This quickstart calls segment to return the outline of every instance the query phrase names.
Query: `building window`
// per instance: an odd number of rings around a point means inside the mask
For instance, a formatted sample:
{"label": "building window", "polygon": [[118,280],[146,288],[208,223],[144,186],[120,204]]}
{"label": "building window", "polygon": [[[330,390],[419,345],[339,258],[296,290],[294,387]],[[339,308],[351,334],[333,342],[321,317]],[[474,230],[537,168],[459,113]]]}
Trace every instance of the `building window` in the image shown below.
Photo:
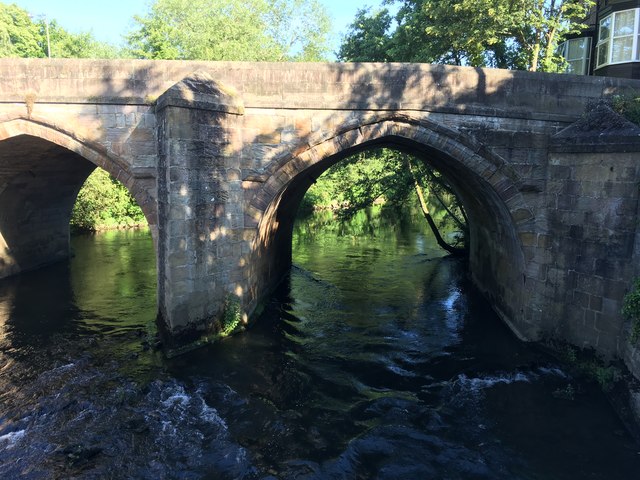
{"label": "building window", "polygon": [[564,57],[567,63],[567,73],[582,75],[587,75],[590,61],[591,39],[590,37],[581,37],[583,38],[568,39],[559,46],[559,54]]}
{"label": "building window", "polygon": [[611,64],[631,62],[640,60],[638,49],[639,21],[640,9],[636,8],[613,13],[601,20],[599,25],[598,42],[596,49],[597,53],[596,68]]}

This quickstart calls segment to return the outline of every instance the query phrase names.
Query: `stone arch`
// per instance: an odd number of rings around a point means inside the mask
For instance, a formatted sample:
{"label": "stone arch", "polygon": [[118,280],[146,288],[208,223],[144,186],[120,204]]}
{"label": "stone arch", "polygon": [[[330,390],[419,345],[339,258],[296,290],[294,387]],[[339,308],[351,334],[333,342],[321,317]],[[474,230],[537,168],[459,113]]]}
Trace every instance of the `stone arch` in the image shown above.
{"label": "stone arch", "polygon": [[19,118],[0,119],[0,200],[2,207],[0,213],[0,278],[56,261],[67,257],[69,245],[68,230],[69,215],[79,189],[96,166],[104,169],[127,187],[142,209],[154,234],[157,217],[155,204],[145,189],[138,187],[125,162],[108,154],[101,146],[80,140],[41,119]]}
{"label": "stone arch", "polygon": [[125,185],[142,210],[148,223],[151,227],[152,232],[155,232],[157,223],[157,214],[155,202],[145,189],[137,186],[135,177],[129,171],[128,164],[120,158],[107,152],[102,146],[86,140],[77,138],[59,125],[46,119],[33,116],[27,119],[22,117],[14,118],[0,118],[0,142],[21,135],[25,135],[44,140],[73,152],[90,162],[94,165],[103,169],[113,177]]}
{"label": "stone arch", "polygon": [[283,152],[266,169],[262,186],[258,187],[248,203],[248,211],[256,223],[257,233],[255,249],[257,264],[266,263],[259,281],[270,283],[285,272],[290,264],[283,265],[282,258],[291,258],[291,237],[295,212],[306,191],[322,172],[345,157],[362,150],[378,147],[389,147],[410,153],[422,159],[442,173],[450,183],[465,206],[470,221],[470,273],[475,283],[487,297],[497,312],[520,338],[533,339],[539,335],[537,326],[527,322],[525,311],[526,257],[520,238],[521,232],[526,232],[535,221],[533,211],[524,200],[521,190],[526,187],[517,172],[500,157],[468,135],[430,121],[405,115],[389,114],[343,126],[334,133],[320,132],[289,152]]}

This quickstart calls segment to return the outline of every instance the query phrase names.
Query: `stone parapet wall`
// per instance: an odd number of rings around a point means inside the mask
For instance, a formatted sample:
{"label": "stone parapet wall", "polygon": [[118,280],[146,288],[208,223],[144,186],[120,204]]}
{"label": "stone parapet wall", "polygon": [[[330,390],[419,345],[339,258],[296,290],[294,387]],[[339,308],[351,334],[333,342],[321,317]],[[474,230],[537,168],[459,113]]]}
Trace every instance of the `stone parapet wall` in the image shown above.
{"label": "stone parapet wall", "polygon": [[623,299],[638,274],[637,249],[640,172],[640,127],[628,122],[602,105],[595,108],[573,125],[552,139],[546,188],[547,228],[551,241],[547,249],[549,253],[540,263],[543,296],[548,305],[546,327],[549,332],[580,347],[591,347],[607,358],[614,356],[627,359],[627,364],[636,376],[640,378],[640,365],[634,360],[626,326],[621,313]]}
{"label": "stone parapet wall", "polygon": [[637,88],[638,81],[601,77],[587,77],[425,64],[371,63],[283,63],[120,60],[42,59],[0,59],[0,102],[24,103],[29,96],[39,103],[138,104],[151,104],[174,85],[195,72],[205,72],[221,84],[232,86],[241,97],[246,108],[353,110],[390,110],[425,111],[471,115],[565,122],[581,114],[585,99],[599,98],[627,89]]}

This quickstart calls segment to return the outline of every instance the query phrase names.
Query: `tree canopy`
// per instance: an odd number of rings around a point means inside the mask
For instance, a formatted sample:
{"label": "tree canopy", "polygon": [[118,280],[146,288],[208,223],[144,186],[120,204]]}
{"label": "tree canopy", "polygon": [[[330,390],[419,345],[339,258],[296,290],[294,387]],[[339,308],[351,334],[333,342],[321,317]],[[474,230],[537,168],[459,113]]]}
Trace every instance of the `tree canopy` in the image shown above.
{"label": "tree canopy", "polygon": [[366,56],[375,60],[419,62],[550,71],[557,71],[563,66],[563,59],[556,54],[556,47],[567,35],[579,32],[585,26],[578,20],[586,17],[590,9],[594,4],[593,0],[388,0],[387,3],[400,5],[396,17],[391,17],[388,9],[374,12],[363,10],[359,11],[354,22],[350,26],[338,53],[338,59],[345,61],[357,61]]}
{"label": "tree canopy", "polygon": [[326,13],[316,0],[156,0],[146,15],[134,17],[138,25],[127,37],[132,55],[139,58],[160,59],[182,59],[254,61],[281,61],[296,60],[315,61],[324,59],[328,48],[327,43],[330,24]]}
{"label": "tree canopy", "polygon": [[70,33],[59,25],[55,20],[49,21],[45,18],[34,19],[27,11],[13,4],[7,5],[0,2],[0,57],[11,57],[34,58],[50,56],[60,58],[113,58],[121,55],[117,48],[109,44],[95,40],[92,34],[87,32],[78,34]]}
{"label": "tree canopy", "polygon": [[37,24],[33,23],[27,11],[20,8],[13,4],[7,5],[0,3],[0,57],[45,57],[47,52],[42,50],[42,38]]}

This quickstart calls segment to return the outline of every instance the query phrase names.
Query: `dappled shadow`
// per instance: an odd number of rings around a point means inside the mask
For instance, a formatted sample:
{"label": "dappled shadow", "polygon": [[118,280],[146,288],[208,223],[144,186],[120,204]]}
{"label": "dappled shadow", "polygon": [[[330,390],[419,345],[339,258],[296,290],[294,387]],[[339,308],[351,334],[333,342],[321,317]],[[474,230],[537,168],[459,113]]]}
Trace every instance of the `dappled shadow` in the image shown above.
{"label": "dappled shadow", "polygon": [[[388,147],[416,155],[447,178],[468,211],[471,230],[471,274],[499,312],[525,337],[536,336],[535,301],[526,301],[535,283],[543,279],[535,260],[541,248],[536,239],[546,232],[545,217],[541,215],[547,166],[547,139],[581,115],[585,101],[635,87],[633,81],[433,65],[403,64],[299,64],[158,61],[6,60],[0,62],[3,107],[0,113],[0,139],[12,138],[11,122],[21,121],[22,133],[40,136],[106,169],[127,186],[147,216],[158,245],[160,302],[168,302],[173,318],[165,319],[171,331],[187,324],[205,323],[221,313],[225,297],[237,295],[248,313],[253,311],[290,266],[291,230],[296,209],[309,186],[324,170],[347,156],[369,148]],[[170,105],[155,104],[166,92],[186,78],[182,98]]]}
{"label": "dappled shadow", "polygon": [[[272,284],[287,271],[294,217],[304,193],[322,172],[345,157],[369,148],[390,147],[415,155],[442,173],[462,201],[469,215],[471,252],[471,273],[477,284],[490,298],[494,306],[521,337],[536,337],[536,328],[523,320],[526,303],[526,263],[533,256],[520,244],[519,233],[545,229],[536,225],[535,211],[540,202],[541,182],[546,160],[545,142],[560,126],[574,121],[582,110],[581,106],[569,102],[570,95],[560,93],[567,86],[555,77],[535,78],[527,73],[440,66],[383,64],[338,64],[333,66],[309,67],[304,82],[283,78],[279,99],[273,103],[290,104],[300,110],[307,108],[308,129],[304,131],[305,117],[299,114],[291,143],[267,144],[260,139],[284,137],[286,131],[266,132],[263,121],[258,123],[254,143],[263,145],[244,145],[242,159],[257,158],[253,169],[244,170],[244,178],[256,191],[249,201],[249,213],[255,219],[259,233],[256,257],[251,263],[258,287]],[[546,98],[544,88],[554,92],[554,99]]]}

